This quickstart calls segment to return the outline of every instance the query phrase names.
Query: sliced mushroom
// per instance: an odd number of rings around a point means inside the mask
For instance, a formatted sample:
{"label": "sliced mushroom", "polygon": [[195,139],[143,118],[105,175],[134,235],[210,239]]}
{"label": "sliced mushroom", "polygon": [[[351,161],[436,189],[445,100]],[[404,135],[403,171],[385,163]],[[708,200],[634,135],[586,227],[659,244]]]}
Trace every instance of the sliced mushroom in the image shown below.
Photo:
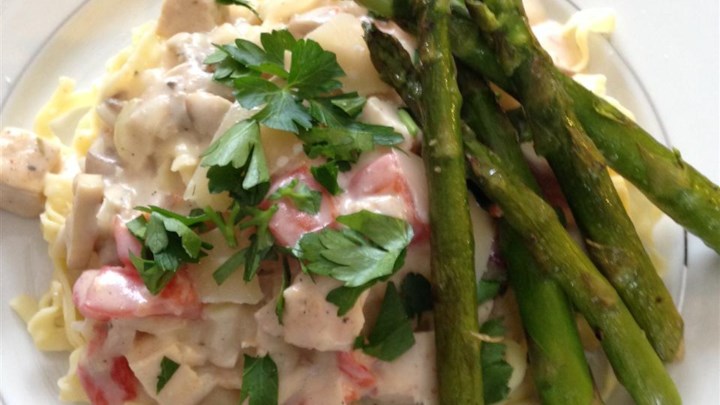
{"label": "sliced mushroom", "polygon": [[214,135],[228,110],[230,109],[232,103],[224,98],[219,96],[204,92],[195,92],[187,96],[185,100],[185,104],[188,116],[198,134],[204,139],[209,139]]}

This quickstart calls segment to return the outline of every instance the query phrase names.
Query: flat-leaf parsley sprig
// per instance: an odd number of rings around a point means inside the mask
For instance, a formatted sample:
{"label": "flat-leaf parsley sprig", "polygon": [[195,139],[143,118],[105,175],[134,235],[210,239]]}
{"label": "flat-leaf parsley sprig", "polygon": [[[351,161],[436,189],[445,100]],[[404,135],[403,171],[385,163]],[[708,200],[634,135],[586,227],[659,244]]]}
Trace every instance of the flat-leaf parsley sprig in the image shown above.
{"label": "flat-leaf parsley sprig", "polygon": [[[362,153],[373,149],[376,145],[391,146],[399,144],[404,139],[389,127],[366,124],[355,120],[362,109],[366,100],[356,93],[342,93],[339,78],[345,74],[337,61],[335,54],[325,50],[315,41],[308,39],[295,39],[286,29],[261,34],[260,40],[262,47],[243,39],[236,39],[234,44],[216,45],[217,50],[206,59],[205,63],[214,66],[214,79],[233,88],[235,98],[242,107],[257,110],[253,116],[241,123],[242,137],[249,138],[244,143],[258,145],[255,128],[260,125],[297,134],[304,144],[306,154],[312,158],[324,157],[327,161],[320,170],[311,170],[316,180],[332,193],[337,194],[341,191],[336,182],[337,172],[350,169],[350,163],[355,163]],[[259,177],[244,181],[251,166],[249,160],[262,151],[257,145],[257,153],[241,154],[231,164],[235,170],[246,168],[242,177],[242,187],[246,190],[258,186]],[[219,149],[221,144],[229,143],[226,137],[239,138],[240,131],[236,128],[224,135],[211,146],[212,151]],[[255,168],[260,175],[267,171],[267,167],[259,167],[266,162],[257,158]],[[214,165],[206,157],[213,154],[208,152],[202,164],[209,166]],[[291,56],[286,70],[286,52]],[[211,180],[218,170],[208,175]]]}
{"label": "flat-leaf parsley sprig", "polygon": [[214,246],[202,240],[196,231],[209,219],[206,214],[184,216],[156,206],[136,207],[136,209],[145,213],[127,223],[127,227],[131,234],[143,244],[140,257],[130,253],[131,261],[139,273],[145,285],[152,294],[157,295],[169,283],[181,266],[188,263],[196,263]]}
{"label": "flat-leaf parsley sprig", "polygon": [[343,286],[330,291],[326,299],[338,307],[338,315],[343,315],[350,310],[362,292],[380,281],[385,281],[403,265],[407,247],[413,238],[412,228],[405,220],[367,211],[362,211],[348,215],[339,216],[336,221],[345,227],[341,229],[327,227],[319,231],[305,234],[299,241],[293,251],[294,255],[300,259],[303,271],[312,274],[330,277],[343,282]]}

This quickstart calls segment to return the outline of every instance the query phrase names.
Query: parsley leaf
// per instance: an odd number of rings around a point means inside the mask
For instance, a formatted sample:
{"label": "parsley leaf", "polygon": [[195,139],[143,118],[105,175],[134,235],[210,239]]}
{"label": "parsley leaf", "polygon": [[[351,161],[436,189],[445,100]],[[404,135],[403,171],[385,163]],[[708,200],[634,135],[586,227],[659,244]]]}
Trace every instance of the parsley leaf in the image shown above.
{"label": "parsley leaf", "polygon": [[209,55],[203,62],[207,64],[214,65],[213,79],[230,86],[235,79],[248,75],[252,72],[248,69],[245,65],[234,58],[233,55],[236,54],[235,48],[230,45],[214,45],[216,48],[215,52]]}
{"label": "parsley leaf", "polygon": [[[345,140],[334,142],[343,145],[350,145],[349,138],[369,137],[371,141],[369,146],[370,150],[375,145],[391,146],[403,142],[403,137],[395,132],[391,127],[362,123],[354,120],[343,107],[350,107],[350,106],[338,104],[343,101],[353,100],[346,98],[347,94],[338,97],[326,98],[320,98],[309,101],[309,111],[312,117],[323,125],[311,129],[311,131],[317,128],[329,128],[346,133]],[[336,154],[322,154],[324,157],[348,161],[353,163],[357,160],[357,156],[347,155],[340,153]],[[300,137],[304,142],[308,142],[303,138],[307,136],[301,133]],[[347,146],[344,149],[352,149]],[[355,145],[353,149],[359,149]]]}
{"label": "parsley leaf", "polygon": [[486,302],[495,298],[498,294],[500,290],[501,286],[501,282],[496,280],[488,280],[480,279],[477,284],[477,288],[478,304],[482,304]]}
{"label": "parsley leaf", "polygon": [[[330,192],[335,195],[342,191],[337,183],[337,174],[357,161],[361,153],[374,149],[375,145],[392,146],[401,143],[404,139],[389,127],[360,123],[354,119],[362,112],[366,99],[355,93],[329,95],[342,87],[342,83],[337,79],[345,74],[340,66],[334,53],[324,50],[317,42],[307,39],[296,40],[286,29],[262,34],[260,40],[262,48],[247,40],[239,39],[232,45],[216,46],[218,50],[206,59],[206,63],[215,65],[215,79],[232,87],[236,100],[246,109],[261,108],[249,121],[297,134],[304,143],[306,153],[310,158],[321,157],[327,158],[327,163],[313,171],[314,177]],[[211,169],[208,174],[221,180],[211,181],[211,190],[229,191],[242,195],[242,191],[225,180],[235,173],[220,165]],[[288,50],[291,54],[289,69],[285,70],[285,54]],[[243,163],[232,166],[236,172],[241,170]]]}
{"label": "parsley leaf", "polygon": [[357,213],[337,217],[337,222],[347,227],[340,230],[328,228],[315,232],[305,234],[293,250],[296,257],[300,258],[305,272],[331,277],[344,282],[345,287],[357,287],[377,279],[391,275],[402,266],[406,249],[413,236],[412,228],[404,220],[363,210]]}
{"label": "parsley leaf", "polygon": [[283,269],[280,290],[276,303],[275,312],[278,319],[279,324],[283,325],[283,317],[285,302],[284,292],[290,283],[291,274],[290,269],[289,263],[286,255],[283,255],[282,261]]}
{"label": "parsley leaf", "polygon": [[339,195],[343,191],[337,181],[337,176],[339,172],[338,162],[330,161],[319,166],[309,168],[314,179],[330,193],[333,195]]}
{"label": "parsley leaf", "polygon": [[243,205],[256,205],[264,198],[270,187],[270,178],[260,137],[259,126],[256,121],[247,120],[239,122],[231,127],[208,148],[203,154],[202,166],[209,167],[207,174],[209,190],[213,193],[229,192],[232,197]]}
{"label": "parsley leaf", "polygon": [[244,354],[244,364],[242,380],[240,403],[243,403],[249,396],[249,405],[274,405],[278,404],[278,394],[279,388],[277,367],[275,363],[269,355],[262,357],[252,357]]}
{"label": "parsley leaf", "polygon": [[249,237],[250,245],[234,254],[229,258],[213,272],[213,277],[218,285],[222,284],[226,279],[238,269],[244,265],[245,268],[243,277],[246,282],[250,282],[259,269],[261,261],[267,258],[270,254],[274,245],[274,239],[269,230],[269,225],[270,221],[277,210],[277,206],[273,206],[265,210],[259,208],[246,206],[241,206],[236,202],[231,209],[235,213],[233,216],[238,219],[237,227],[241,230],[255,227],[255,232]]}
{"label": "parsley leaf", "polygon": [[[508,383],[512,374],[513,369],[505,360],[506,345],[499,343],[483,342],[481,349],[481,366],[483,382],[484,399],[486,403],[493,403],[498,402],[506,398],[509,393]],[[502,318],[487,320],[480,328],[480,332],[487,335],[495,337],[502,337],[505,333],[505,329],[502,323]]]}
{"label": "parsley leaf", "polygon": [[415,342],[413,333],[412,324],[407,315],[401,299],[394,284],[391,282],[387,284],[386,291],[380,311],[376,322],[369,336],[365,339],[361,336],[356,339],[355,344],[355,348],[360,348],[367,354],[384,361],[391,361],[399,357],[413,346]]}
{"label": "parsley leaf", "polygon": [[139,273],[145,285],[152,294],[157,295],[170,281],[181,266],[186,263],[197,263],[206,253],[204,249],[212,249],[212,245],[203,242],[193,228],[200,227],[208,219],[206,215],[185,216],[154,206],[135,208],[149,214],[149,220],[143,214],[128,223],[128,229],[143,245],[140,257],[130,254],[131,261]]}
{"label": "parsley leaf", "polygon": [[430,282],[423,276],[417,273],[408,273],[403,280],[401,285],[400,292],[408,316],[412,318],[416,317],[419,319],[422,313],[433,309],[432,291]]}
{"label": "parsley leaf", "polygon": [[[252,119],[272,128],[298,133],[300,129],[308,129],[312,127],[311,117],[302,101],[340,88],[341,84],[337,79],[345,74],[337,62],[335,54],[324,50],[316,41],[304,39],[295,40],[286,29],[260,35],[264,50],[248,40],[237,39],[234,46],[230,45],[219,46],[218,51],[205,61],[212,64],[216,64],[216,78],[234,88],[236,98],[242,106],[248,109],[266,104]],[[284,59],[285,51],[291,51],[291,58],[289,71],[284,68]],[[260,73],[271,75],[283,80],[279,84],[272,80],[259,77]],[[228,73],[226,67],[238,66],[236,71]],[[218,75],[218,69],[224,70]]]}
{"label": "parsley leaf", "polygon": [[351,287],[341,286],[330,291],[326,297],[326,300],[338,307],[337,316],[343,316],[349,312],[355,304],[362,293],[374,285],[377,281],[372,281],[368,283],[357,287]]}
{"label": "parsley leaf", "polygon": [[[268,92],[270,85],[262,88],[265,93],[257,96],[266,104],[264,108],[252,117],[254,119],[269,127],[280,130],[296,133],[302,128],[306,129],[312,127],[311,118],[306,109],[294,96],[290,91],[278,88],[273,92]],[[245,86],[239,89],[238,92],[243,94],[244,99],[248,98],[247,92],[256,90]],[[238,82],[236,79],[236,89]]]}
{"label": "parsley leaf", "polygon": [[366,98],[359,95],[355,92],[342,94],[328,99],[335,106],[339,108],[347,114],[350,118],[356,118],[362,111],[364,107],[366,102]]}
{"label": "parsley leaf", "polygon": [[283,198],[287,198],[292,201],[296,208],[302,211],[313,215],[319,213],[322,197],[322,193],[311,189],[304,183],[299,183],[297,179],[293,179],[291,182],[279,188],[267,198],[272,201],[279,200]]}
{"label": "parsley leaf", "polygon": [[164,356],[160,364],[161,370],[157,377],[156,392],[157,394],[164,388],[167,383],[172,377],[179,367],[179,364],[169,358]]}
{"label": "parsley leaf", "polygon": [[239,268],[245,264],[246,258],[246,250],[239,250],[231,256],[222,264],[214,271],[212,275],[217,285],[221,285]]}
{"label": "parsley leaf", "polygon": [[308,39],[304,39],[296,42],[291,49],[292,55],[287,86],[295,89],[300,98],[309,99],[329,92],[340,88],[343,85],[336,79],[345,75],[337,60],[335,54],[325,50],[315,41]]}
{"label": "parsley leaf", "polygon": [[312,159],[319,157],[325,157],[335,161],[344,161],[353,163],[357,161],[361,153],[369,151],[374,148],[373,137],[373,133],[359,128],[344,127],[318,127],[316,126],[307,131],[302,131],[299,137],[303,142],[306,155]]}
{"label": "parsley leaf", "polygon": [[276,30],[269,33],[261,33],[260,40],[266,53],[268,61],[270,61],[282,67],[282,72],[275,75],[277,75],[286,78],[287,74],[284,68],[285,64],[285,52],[291,50],[297,41],[288,30]]}

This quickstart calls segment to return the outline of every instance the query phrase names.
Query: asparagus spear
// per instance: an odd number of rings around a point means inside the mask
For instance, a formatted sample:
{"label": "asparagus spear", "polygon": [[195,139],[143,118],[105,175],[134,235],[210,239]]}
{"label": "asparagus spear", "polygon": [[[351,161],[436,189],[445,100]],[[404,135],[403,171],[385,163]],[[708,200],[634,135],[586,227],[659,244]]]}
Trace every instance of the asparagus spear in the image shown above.
{"label": "asparagus spear", "polygon": [[611,167],[641,190],[654,204],[687,229],[702,239],[710,247],[720,254],[720,188],[682,159],[677,151],[671,151],[658,142],[643,129],[604,100],[596,96],[576,82],[556,70],[555,72],[575,102],[575,110],[580,121],[593,141],[604,155]]}
{"label": "asparagus spear", "polygon": [[[521,237],[504,218],[499,221],[500,249],[506,262],[509,280],[515,291],[524,329],[528,337],[530,364],[537,389],[543,404],[589,404],[600,401],[594,389],[592,379],[575,323],[573,312],[565,295],[555,282],[542,274]],[[522,153],[515,130],[507,117],[498,109],[493,92],[483,83],[461,67],[459,73],[463,98],[462,116],[478,138],[502,159],[509,171],[540,196],[540,189],[530,171]]]}
{"label": "asparagus spear", "polygon": [[[720,254],[720,188],[682,159],[679,154],[666,148],[639,126],[623,117],[614,107],[565,76],[553,66],[547,66],[553,73],[563,79],[561,85],[574,99],[575,104],[572,108],[596,145],[613,169],[631,182],[663,211],[680,224],[699,237],[709,246]],[[450,30],[453,52],[458,59],[471,68],[513,95],[517,95],[517,91],[504,74],[499,62],[493,57],[487,56],[493,54],[486,41],[464,15],[457,12],[451,17]],[[404,28],[412,31],[411,21],[414,11],[409,0],[356,0],[381,16],[398,20]]]}
{"label": "asparagus spear", "polygon": [[673,383],[643,332],[638,326],[618,294],[571,239],[558,220],[555,211],[530,189],[504,169],[499,159],[480,143],[466,142],[466,154],[473,174],[485,193],[501,206],[505,218],[525,241],[539,266],[548,271],[551,276],[562,288],[575,306],[585,317],[594,329],[619,380],[638,404],[680,404],[681,400]]}
{"label": "asparagus spear", "polygon": [[[654,268],[646,252],[609,176],[604,159],[587,135],[572,108],[572,99],[564,89],[561,81],[553,74],[552,61],[536,42],[524,17],[521,0],[466,0],[470,11],[489,32],[497,48],[498,57],[516,88],[530,120],[536,150],[546,157],[559,181],[577,222],[587,239],[587,245],[591,258],[616,289],[653,345],[661,359],[668,361],[674,360],[682,345],[683,322],[666,287]],[[492,28],[486,21],[493,18]]]}
{"label": "asparagus spear", "polygon": [[420,80],[422,91],[418,101],[425,111],[422,121],[424,131],[423,154],[429,189],[429,212],[430,218],[433,286],[439,396],[441,404],[483,404],[482,374],[478,364],[480,357],[480,342],[471,334],[479,330],[474,264],[473,238],[468,206],[462,143],[460,132],[460,96],[455,79],[455,68],[449,42],[447,26],[450,12],[449,0],[430,0],[422,9],[419,22],[419,53],[421,65]]}
{"label": "asparagus spear", "polygon": [[[539,266],[558,282],[576,307],[580,310],[597,332],[619,379],[627,388],[639,404],[673,404],[681,402],[674,386],[646,338],[614,290],[570,238],[557,219],[554,211],[520,180],[504,173],[497,162],[497,158],[483,146],[474,140],[475,134],[466,137],[469,146],[465,149],[470,153],[468,158],[485,193],[500,204],[510,223],[524,239]],[[418,77],[409,58],[400,58],[402,50],[368,24],[365,37],[371,52],[371,59],[386,81],[396,89],[416,117],[422,117],[424,105],[417,103]],[[514,210],[518,211],[511,216],[507,213]]]}

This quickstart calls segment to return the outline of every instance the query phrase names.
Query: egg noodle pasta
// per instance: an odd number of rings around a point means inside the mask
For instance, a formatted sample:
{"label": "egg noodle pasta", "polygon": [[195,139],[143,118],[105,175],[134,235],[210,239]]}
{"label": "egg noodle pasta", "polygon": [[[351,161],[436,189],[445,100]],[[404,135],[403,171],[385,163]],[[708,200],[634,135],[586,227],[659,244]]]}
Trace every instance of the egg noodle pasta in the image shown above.
{"label": "egg noodle pasta", "polygon": [[[323,228],[312,222],[319,217],[325,227],[338,216],[372,211],[404,220],[421,241],[406,244],[405,265],[387,276],[400,288],[401,275],[429,273],[429,248],[422,234],[427,226],[426,193],[414,188],[424,180],[421,159],[411,151],[418,149],[418,138],[401,122],[399,98],[375,71],[363,38],[362,22],[368,20],[367,10],[348,0],[258,1],[257,16],[243,6],[219,7],[211,1],[166,0],[161,18],[138,27],[132,32],[132,44],[107,62],[104,76],[88,90],[76,90],[74,80],[61,78],[57,89],[36,116],[34,130],[38,137],[59,146],[63,164],[58,172],[46,174],[43,193],[46,206],[39,220],[54,270],[47,292],[38,300],[23,294],[10,303],[24,321],[38,351],[69,351],[69,371],[58,382],[60,400],[71,402],[99,402],[93,372],[104,377],[125,373],[116,385],[98,392],[126,404],[161,403],[236,403],[242,386],[243,364],[275,356],[277,374],[281,375],[280,399],[300,405],[303,396],[324,395],[351,403],[370,395],[409,398],[418,403],[436,403],[435,378],[428,359],[435,359],[433,332],[418,317],[418,331],[410,331],[415,347],[394,363],[380,361],[355,349],[365,321],[362,305],[379,306],[391,293],[384,287],[360,293],[355,309],[338,318],[337,307],[325,299],[343,284],[322,274],[314,281],[295,268],[281,269],[282,263],[268,265],[274,272],[292,271],[294,277],[282,280],[261,275],[246,279],[239,270],[218,286],[216,269],[250,244],[247,227],[230,236],[241,237],[234,249],[224,246],[229,237],[218,227],[204,232],[202,241],[214,245],[202,262],[187,261],[190,270],[176,269],[178,277],[162,287],[172,292],[159,294],[133,291],[141,304],[121,302],[119,313],[77,307],[79,295],[102,294],[97,286],[122,279],[128,285],[144,281],[123,272],[138,264],[137,236],[129,220],[151,221],[156,213],[135,211],[135,206],[161,206],[183,212],[200,207],[224,209],[233,202],[227,194],[210,193],[208,179],[210,169],[202,164],[206,148],[258,112],[261,103],[247,110],[231,100],[232,92],[210,78],[222,67],[207,67],[205,62],[219,44],[231,44],[240,37],[260,47],[262,35],[287,28],[295,39],[311,40],[334,54],[344,73],[336,89],[364,99],[363,109],[352,117],[362,123],[388,127],[402,138],[397,150],[370,151],[353,164],[366,169],[339,174],[338,181],[351,197],[322,195],[319,211],[311,215],[279,204],[277,218],[268,227],[282,227],[283,235],[274,235],[279,245],[298,250],[300,235]],[[588,36],[593,32],[610,33],[614,27],[614,13],[606,9],[580,11],[565,24],[543,21],[538,31],[555,62],[588,88],[631,116],[617,101],[605,95],[605,76],[584,74],[589,58]],[[286,192],[294,198],[304,190],[295,183],[319,188],[307,168],[318,162],[309,157],[292,131],[258,125],[255,143],[246,154],[261,150],[270,172],[271,193]],[[507,334],[493,338],[504,345],[504,361],[513,369],[507,380],[508,396],[499,403],[520,405],[538,403],[527,362],[528,349],[512,293],[486,303],[483,318],[502,317]],[[617,175],[612,179],[649,249],[652,229],[660,214]],[[74,200],[90,206],[94,225],[80,230],[96,244],[82,255],[83,268],[68,263],[73,233]],[[474,204],[472,212],[479,279],[488,269],[493,234],[491,217]],[[388,29],[410,50],[417,46],[413,37],[388,22]],[[428,380],[423,388],[400,380],[414,373]],[[320,325],[313,334],[301,316],[309,312]],[[202,318],[186,304],[194,299],[203,307]],[[158,388],[169,363],[175,374]],[[288,50],[283,50],[285,69],[292,69]],[[608,395],[614,383],[608,377],[602,390]],[[97,247],[111,240],[111,254]],[[100,188],[101,202],[93,203],[95,187]],[[313,375],[327,376],[328,382],[311,380]],[[94,311],[98,319],[87,319],[81,315]],[[97,165],[99,174],[87,171],[88,165]],[[285,234],[297,235],[295,240],[282,241]],[[321,207],[334,203],[330,215]],[[195,12],[191,19],[182,16],[183,12]]]}

